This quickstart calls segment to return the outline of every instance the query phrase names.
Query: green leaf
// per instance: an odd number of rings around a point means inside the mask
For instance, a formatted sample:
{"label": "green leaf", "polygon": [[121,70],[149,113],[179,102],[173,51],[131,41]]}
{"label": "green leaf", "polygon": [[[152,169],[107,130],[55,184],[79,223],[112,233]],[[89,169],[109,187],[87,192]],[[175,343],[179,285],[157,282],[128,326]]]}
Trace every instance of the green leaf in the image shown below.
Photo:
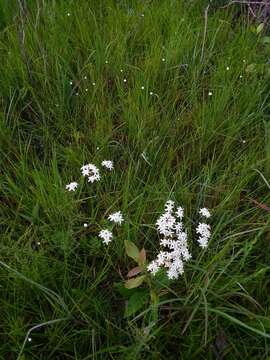
{"label": "green leaf", "polygon": [[262,31],[264,27],[264,23],[261,23],[261,25],[260,23],[256,29],[256,33],[258,34],[262,32],[260,31]]}
{"label": "green leaf", "polygon": [[128,289],[132,289],[138,287],[142,284],[146,277],[147,276],[143,275],[141,276],[127,280],[125,284],[125,287]]}
{"label": "green leaf", "polygon": [[124,242],[127,255],[137,262],[139,261],[140,255],[139,249],[137,247],[133,242],[126,240]]}
{"label": "green leaf", "polygon": [[124,317],[128,317],[132,315],[133,315],[140,310],[149,298],[149,294],[148,290],[136,290],[136,292],[132,295],[128,301],[125,311]]}
{"label": "green leaf", "polygon": [[124,298],[128,299],[138,290],[134,289],[127,289],[124,284],[123,282],[117,282],[119,283],[114,283],[114,286],[117,290],[120,295]]}
{"label": "green leaf", "polygon": [[270,44],[270,37],[268,36],[266,36],[261,39],[262,43],[266,44]]}

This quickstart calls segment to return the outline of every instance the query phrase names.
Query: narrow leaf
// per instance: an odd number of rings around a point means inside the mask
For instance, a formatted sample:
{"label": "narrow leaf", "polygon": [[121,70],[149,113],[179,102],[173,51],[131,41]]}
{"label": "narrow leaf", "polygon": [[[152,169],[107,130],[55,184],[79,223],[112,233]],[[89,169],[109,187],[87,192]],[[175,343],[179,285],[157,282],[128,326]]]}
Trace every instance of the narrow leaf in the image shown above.
{"label": "narrow leaf", "polygon": [[256,30],[257,35],[258,34],[262,31],[264,27],[264,23],[260,23],[262,24],[259,24]]}

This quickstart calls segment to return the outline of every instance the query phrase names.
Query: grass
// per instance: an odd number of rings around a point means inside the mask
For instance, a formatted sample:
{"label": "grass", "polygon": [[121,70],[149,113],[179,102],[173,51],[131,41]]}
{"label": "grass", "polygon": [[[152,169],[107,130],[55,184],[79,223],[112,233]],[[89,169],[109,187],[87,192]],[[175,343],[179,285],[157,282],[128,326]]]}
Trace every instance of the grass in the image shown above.
{"label": "grass", "polygon": [[[0,359],[34,359],[266,359],[270,358],[269,279],[269,224],[269,187],[267,180],[270,174],[269,79],[269,45],[262,42],[267,32],[257,33],[243,16],[236,18],[237,6],[220,9],[211,5],[205,19],[206,1],[91,1],[81,0],[37,1],[29,0],[25,9],[22,2],[2,0],[0,10],[1,25],[0,42],[1,59],[0,66],[1,105],[0,110],[0,225],[1,229],[0,270]],[[150,261],[158,251],[158,239],[154,225],[168,197],[185,207],[193,259],[186,264],[184,275],[178,281],[167,281],[162,276],[152,279],[150,295],[146,285],[134,290],[124,289],[123,284],[127,273],[136,263],[125,255],[124,240],[131,240],[140,248],[144,247]],[[93,185],[81,182],[78,191],[71,193],[65,191],[65,184],[80,179],[80,166],[88,161],[98,164],[104,159],[114,159],[115,170]],[[213,214],[211,221],[213,232],[207,251],[200,250],[196,244],[193,224],[197,224],[199,206],[208,206]],[[106,248],[97,236],[109,213],[119,208],[126,218],[124,226],[118,228],[113,242]],[[140,306],[129,315],[126,309],[131,295]]]}

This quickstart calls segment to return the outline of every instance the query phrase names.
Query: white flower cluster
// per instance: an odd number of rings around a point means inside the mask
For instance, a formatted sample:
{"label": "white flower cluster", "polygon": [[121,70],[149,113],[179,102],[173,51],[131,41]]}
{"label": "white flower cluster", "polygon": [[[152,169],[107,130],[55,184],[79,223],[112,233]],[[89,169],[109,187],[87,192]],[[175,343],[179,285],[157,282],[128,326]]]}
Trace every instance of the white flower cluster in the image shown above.
{"label": "white flower cluster", "polygon": [[[207,247],[209,239],[211,235],[211,228],[209,224],[203,223],[199,223],[196,229],[196,233],[199,234],[198,242],[200,247],[205,248]],[[208,209],[206,208],[202,208],[199,212],[202,217],[206,218],[206,219],[211,217],[211,215]]]}
{"label": "white flower cluster", "polygon": [[182,207],[178,207],[175,212],[175,203],[170,200],[165,203],[165,211],[159,218],[156,223],[158,232],[165,237],[160,241],[160,245],[165,248],[170,249],[167,251],[160,251],[156,259],[149,264],[147,268],[151,273],[155,274],[162,266],[168,269],[167,272],[168,279],[177,279],[184,271],[184,262],[191,258],[188,248],[187,239],[187,233],[185,232],[182,220],[183,220],[184,211]]}
{"label": "white flower cluster", "polygon": [[[104,229],[100,231],[99,236],[103,241],[103,243],[107,245],[111,242],[113,238],[113,232],[107,229]],[[109,221],[113,222],[113,223],[121,225],[122,222],[124,221],[122,213],[120,211],[116,211],[118,212],[113,213],[108,216]]]}
{"label": "white flower cluster", "polygon": [[66,189],[69,191],[75,191],[78,186],[78,183],[76,182],[71,182],[71,183],[66,185]]}
{"label": "white flower cluster", "polygon": [[[147,270],[153,274],[156,274],[161,267],[167,268],[167,275],[169,279],[177,279],[184,271],[184,263],[192,258],[188,248],[187,238],[188,238],[187,234],[184,229],[183,223],[184,211],[183,207],[176,207],[173,201],[170,200],[166,202],[164,212],[158,219],[156,223],[157,229],[158,231],[163,237],[160,242],[161,247],[169,249],[166,251],[161,250],[156,259],[154,260],[148,265]],[[211,234],[210,229],[211,231],[210,225],[200,222],[196,229],[196,231],[200,236],[198,240],[200,246],[205,248],[207,245]],[[207,208],[202,208],[199,212],[202,217],[209,218],[211,215]]]}
{"label": "white flower cluster", "polygon": [[113,165],[113,161],[109,160],[106,160],[102,161],[101,165],[111,171],[114,167]]}
{"label": "white flower cluster", "polygon": [[94,183],[92,182],[98,181],[100,180],[100,176],[99,169],[93,164],[89,164],[91,163],[84,165],[81,167],[81,171],[83,176],[88,176],[88,182]]}
{"label": "white flower cluster", "polygon": [[107,245],[112,241],[113,235],[111,231],[107,229],[105,229],[100,231],[99,236],[103,241],[103,243]]}
{"label": "white flower cluster", "polygon": [[117,212],[116,212],[108,216],[108,218],[110,221],[115,223],[121,225],[121,224],[123,221],[124,220],[121,212],[119,211]]}
{"label": "white flower cluster", "polygon": [[[88,177],[88,182],[93,183],[100,180],[101,178],[99,170],[97,166],[93,164],[89,163],[90,164],[83,165],[80,170],[81,170],[82,176],[87,177]],[[114,167],[113,165],[113,161],[109,160],[103,160],[101,164],[104,167],[111,171]],[[75,191],[78,186],[78,182],[70,182],[72,183],[66,185],[66,189],[69,191]]]}

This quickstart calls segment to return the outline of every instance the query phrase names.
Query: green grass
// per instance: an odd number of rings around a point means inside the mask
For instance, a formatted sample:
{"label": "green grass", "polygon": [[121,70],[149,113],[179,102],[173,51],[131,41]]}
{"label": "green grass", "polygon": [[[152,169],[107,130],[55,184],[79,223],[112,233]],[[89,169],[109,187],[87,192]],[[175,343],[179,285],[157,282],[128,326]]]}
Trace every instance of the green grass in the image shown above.
{"label": "green grass", "polygon": [[[235,15],[237,7],[222,9],[210,7],[204,36],[206,1],[163,0],[159,1],[95,1],[79,0],[40,1],[28,0],[25,12],[15,0],[1,0],[0,5],[0,87],[1,91],[0,124],[0,227],[1,231],[0,266],[0,359],[96,359],[268,359],[270,355],[269,280],[270,266],[269,211],[261,206],[270,204],[270,190],[266,180],[270,177],[269,73],[269,45],[262,42],[266,30],[259,34],[254,33],[254,25]],[[127,273],[136,263],[125,255],[124,240],[129,240],[146,249],[148,259],[152,260],[159,249],[155,223],[169,197],[184,206],[193,259],[186,264],[184,276],[175,281],[167,281],[161,276],[150,280],[151,298],[146,284],[138,290],[124,290],[123,285]],[[211,221],[213,232],[208,249],[203,251],[196,245],[194,227],[198,220],[197,210],[201,206],[208,206],[213,214]],[[88,161],[98,164],[104,159],[114,159],[115,169],[112,173],[103,173],[102,181],[91,185],[81,180],[80,166]],[[126,223],[115,231],[114,241],[106,248],[97,236],[109,213],[119,209],[124,213]],[[136,292],[135,301],[145,300],[139,310],[127,317],[127,299]],[[65,191],[65,184],[76,180],[81,183],[75,194]],[[82,226],[86,222],[91,224],[87,229]]]}

